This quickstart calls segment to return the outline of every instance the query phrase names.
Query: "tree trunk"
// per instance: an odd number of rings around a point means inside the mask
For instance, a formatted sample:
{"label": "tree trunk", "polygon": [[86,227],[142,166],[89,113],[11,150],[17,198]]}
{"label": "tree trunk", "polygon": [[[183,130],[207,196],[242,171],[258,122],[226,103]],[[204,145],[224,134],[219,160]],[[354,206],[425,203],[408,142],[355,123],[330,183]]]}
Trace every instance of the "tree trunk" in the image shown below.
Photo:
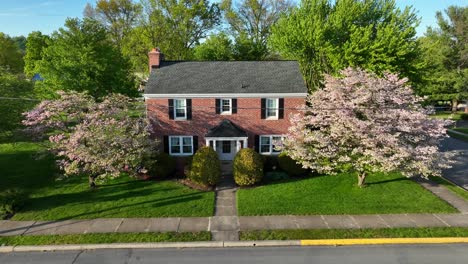
{"label": "tree trunk", "polygon": [[89,187],[92,189],[96,188],[96,184],[95,181],[97,177],[96,175],[91,175],[88,177],[89,183]]}
{"label": "tree trunk", "polygon": [[366,173],[360,173],[362,174],[358,174],[358,186],[361,188],[365,187],[365,183],[366,177],[367,176]]}
{"label": "tree trunk", "polygon": [[458,104],[458,100],[456,99],[452,99],[452,112],[456,112],[457,110]]}

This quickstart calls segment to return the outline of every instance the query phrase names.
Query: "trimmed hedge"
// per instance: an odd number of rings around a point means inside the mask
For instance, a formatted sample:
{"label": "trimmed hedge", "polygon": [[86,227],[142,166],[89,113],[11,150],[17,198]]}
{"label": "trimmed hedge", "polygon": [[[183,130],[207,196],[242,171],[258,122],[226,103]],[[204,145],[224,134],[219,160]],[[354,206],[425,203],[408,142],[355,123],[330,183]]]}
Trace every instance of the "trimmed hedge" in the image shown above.
{"label": "trimmed hedge", "polygon": [[278,163],[281,169],[286,172],[289,176],[299,176],[303,175],[307,173],[307,170],[303,168],[300,164],[296,163],[296,161],[289,157],[286,153],[282,152],[278,157]]}
{"label": "trimmed hedge", "polygon": [[154,158],[156,162],[153,166],[153,167],[150,171],[151,176],[158,178],[166,178],[174,175],[176,168],[176,162],[175,158],[174,158],[168,154],[163,152],[157,154]]}
{"label": "trimmed hedge", "polygon": [[220,162],[218,158],[218,155],[211,147],[205,146],[198,149],[198,150],[193,157],[190,172],[188,176],[189,179],[197,183],[211,186],[216,184],[219,180],[221,175],[221,166]]}
{"label": "trimmed hedge", "polygon": [[249,148],[245,148],[240,150],[236,155],[233,164],[233,173],[236,184],[243,186],[253,185],[261,181],[263,176],[263,159],[260,154]]}

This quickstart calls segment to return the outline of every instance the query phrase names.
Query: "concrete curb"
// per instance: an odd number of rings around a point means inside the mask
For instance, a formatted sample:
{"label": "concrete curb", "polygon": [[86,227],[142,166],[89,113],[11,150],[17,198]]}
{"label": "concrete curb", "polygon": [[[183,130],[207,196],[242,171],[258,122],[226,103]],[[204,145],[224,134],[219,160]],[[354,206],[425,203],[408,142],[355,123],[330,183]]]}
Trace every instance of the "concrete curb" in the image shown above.
{"label": "concrete curb", "polygon": [[64,251],[78,251],[104,249],[153,249],[176,248],[220,248],[243,247],[270,247],[293,246],[327,246],[350,245],[374,245],[397,244],[435,244],[458,243],[468,243],[468,237],[448,237],[444,238],[387,238],[365,239],[330,239],[308,240],[274,240],[252,241],[218,241],[196,242],[138,243],[115,243],[109,244],[53,245],[31,246],[0,246],[0,253],[23,252]]}

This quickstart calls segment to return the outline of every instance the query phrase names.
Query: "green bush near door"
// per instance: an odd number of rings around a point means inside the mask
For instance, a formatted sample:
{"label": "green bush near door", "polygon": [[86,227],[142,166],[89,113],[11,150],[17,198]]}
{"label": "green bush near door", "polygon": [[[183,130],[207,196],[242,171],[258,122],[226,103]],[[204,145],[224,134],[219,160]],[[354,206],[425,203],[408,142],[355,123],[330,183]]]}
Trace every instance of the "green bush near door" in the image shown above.
{"label": "green bush near door", "polygon": [[240,150],[236,155],[233,164],[233,171],[234,179],[237,184],[241,186],[246,186],[253,185],[261,181],[263,177],[263,160],[260,154],[249,148],[245,148]]}
{"label": "green bush near door", "polygon": [[211,147],[205,146],[198,149],[198,150],[193,157],[190,171],[188,174],[188,178],[194,182],[210,186],[215,185],[219,181],[221,174],[221,165],[219,160],[218,155]]}

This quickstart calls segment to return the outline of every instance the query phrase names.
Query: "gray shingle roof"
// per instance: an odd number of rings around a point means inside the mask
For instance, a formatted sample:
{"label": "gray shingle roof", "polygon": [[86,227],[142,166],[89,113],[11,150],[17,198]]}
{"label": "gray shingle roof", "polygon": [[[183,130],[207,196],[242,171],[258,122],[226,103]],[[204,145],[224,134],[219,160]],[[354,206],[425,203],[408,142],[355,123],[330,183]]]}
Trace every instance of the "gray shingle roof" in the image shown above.
{"label": "gray shingle roof", "polygon": [[297,61],[162,61],[159,69],[153,69],[145,89],[145,94],[200,94],[223,93],[306,93],[307,89],[299,68]]}
{"label": "gray shingle roof", "polygon": [[238,126],[227,119],[223,119],[218,125],[210,129],[208,133],[204,136],[207,137],[247,137],[247,133],[242,129]]}

